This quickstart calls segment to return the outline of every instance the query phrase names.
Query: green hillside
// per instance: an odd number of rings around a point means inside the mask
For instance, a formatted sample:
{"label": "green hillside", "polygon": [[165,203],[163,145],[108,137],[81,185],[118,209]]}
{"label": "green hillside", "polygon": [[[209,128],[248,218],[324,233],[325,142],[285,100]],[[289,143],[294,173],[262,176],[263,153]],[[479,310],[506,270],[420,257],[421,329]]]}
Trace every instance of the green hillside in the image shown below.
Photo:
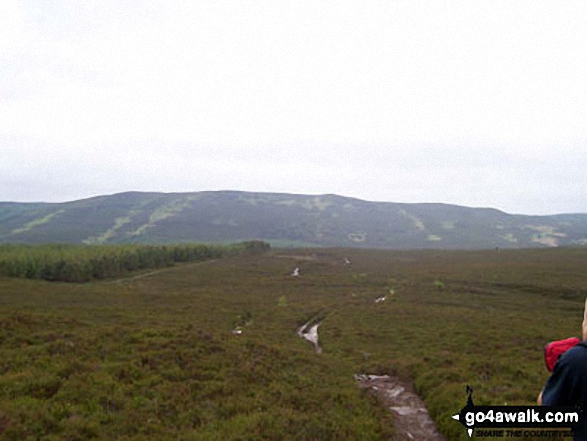
{"label": "green hillside", "polygon": [[45,243],[49,242],[99,244],[134,243],[171,243],[186,242],[223,243],[254,239],[266,240],[276,246],[348,247],[418,249],[427,248],[496,248],[546,247],[587,244],[587,214],[565,214],[550,216],[533,216],[513,215],[489,208],[473,208],[444,204],[416,204],[373,202],[333,195],[305,195],[218,191],[191,193],[150,193],[130,192],[63,203],[0,203],[0,242],[31,243]]}

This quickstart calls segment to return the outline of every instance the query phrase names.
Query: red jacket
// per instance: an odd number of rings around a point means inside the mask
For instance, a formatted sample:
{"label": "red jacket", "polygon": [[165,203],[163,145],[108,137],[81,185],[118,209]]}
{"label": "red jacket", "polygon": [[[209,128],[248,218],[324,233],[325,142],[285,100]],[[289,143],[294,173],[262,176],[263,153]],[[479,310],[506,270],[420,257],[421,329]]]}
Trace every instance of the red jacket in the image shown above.
{"label": "red jacket", "polygon": [[580,342],[578,338],[573,337],[558,341],[551,342],[546,345],[544,349],[545,364],[548,370],[552,372],[556,363],[561,355],[568,350]]}

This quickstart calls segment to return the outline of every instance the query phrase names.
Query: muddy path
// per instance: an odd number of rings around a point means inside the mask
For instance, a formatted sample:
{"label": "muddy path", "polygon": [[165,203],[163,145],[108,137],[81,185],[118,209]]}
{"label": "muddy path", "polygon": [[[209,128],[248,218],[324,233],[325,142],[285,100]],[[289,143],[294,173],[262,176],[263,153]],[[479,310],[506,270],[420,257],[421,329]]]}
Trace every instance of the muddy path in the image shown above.
{"label": "muddy path", "polygon": [[[423,401],[415,392],[411,384],[396,377],[385,375],[370,375],[356,374],[355,378],[357,385],[375,395],[382,404],[392,413],[397,441],[411,440],[424,441],[447,441],[436,428]],[[297,330],[298,336],[307,340],[314,344],[317,353],[321,353],[322,349],[318,342],[318,328],[321,323],[310,320]]]}
{"label": "muddy path", "polygon": [[406,440],[447,441],[437,430],[427,411],[425,404],[415,392],[410,384],[395,377],[385,375],[381,376],[373,375],[354,375],[359,387],[366,389],[377,397],[382,404],[391,412],[393,416],[397,439],[402,441]]}
{"label": "muddy path", "polygon": [[134,281],[143,278],[151,276],[159,273],[168,271],[189,266],[199,266],[216,262],[220,259],[211,259],[209,260],[201,261],[186,263],[182,265],[175,265],[158,269],[132,276],[116,278],[117,279],[103,281],[104,284],[110,284],[126,282]]}

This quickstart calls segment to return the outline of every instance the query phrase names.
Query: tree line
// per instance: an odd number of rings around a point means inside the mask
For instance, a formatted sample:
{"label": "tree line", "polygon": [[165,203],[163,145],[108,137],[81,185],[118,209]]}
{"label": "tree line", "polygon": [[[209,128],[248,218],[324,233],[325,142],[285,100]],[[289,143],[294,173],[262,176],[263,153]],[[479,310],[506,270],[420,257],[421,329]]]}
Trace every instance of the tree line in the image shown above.
{"label": "tree line", "polygon": [[173,245],[81,245],[59,244],[27,245],[8,244],[0,245],[0,276],[71,282],[86,282],[91,280],[117,277],[131,271],[169,266],[179,262],[193,262],[225,257],[241,253],[258,253],[267,251],[270,247],[268,243],[260,241],[249,241],[228,245],[181,244]]}

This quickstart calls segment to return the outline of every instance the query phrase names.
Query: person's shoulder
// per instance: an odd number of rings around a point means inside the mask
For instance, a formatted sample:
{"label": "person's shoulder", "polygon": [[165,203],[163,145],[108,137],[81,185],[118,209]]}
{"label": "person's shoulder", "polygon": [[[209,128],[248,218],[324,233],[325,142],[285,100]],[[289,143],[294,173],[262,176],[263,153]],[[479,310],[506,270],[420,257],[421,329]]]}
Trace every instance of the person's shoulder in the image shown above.
{"label": "person's shoulder", "polygon": [[584,341],[571,348],[561,355],[559,362],[568,363],[574,364],[575,362],[580,363],[587,363],[587,341]]}

